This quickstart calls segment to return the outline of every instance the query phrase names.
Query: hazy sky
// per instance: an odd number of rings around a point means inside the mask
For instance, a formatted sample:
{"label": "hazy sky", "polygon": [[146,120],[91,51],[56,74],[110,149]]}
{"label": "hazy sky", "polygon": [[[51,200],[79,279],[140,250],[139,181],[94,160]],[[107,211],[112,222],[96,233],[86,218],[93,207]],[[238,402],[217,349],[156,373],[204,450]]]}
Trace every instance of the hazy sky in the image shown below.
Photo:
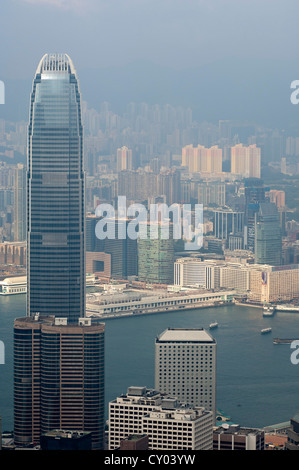
{"label": "hazy sky", "polygon": [[6,105],[0,108],[0,117],[16,120],[27,119],[29,95],[34,74],[41,57],[46,53],[68,53],[73,61],[78,73],[83,97],[91,107],[98,107],[104,101],[109,101],[115,110],[122,108],[130,101],[191,106],[197,119],[204,120],[234,119],[253,120],[276,126],[297,125],[299,107],[290,104],[290,83],[294,80],[299,80],[299,0],[0,0],[0,79],[6,83]]}
{"label": "hazy sky", "polygon": [[31,78],[41,57],[46,52],[65,52],[69,53],[78,69],[124,65],[137,60],[145,60],[179,69],[218,60],[245,58],[292,59],[299,63],[298,17],[299,11],[299,0],[86,0],[1,0],[0,21],[0,78]]}

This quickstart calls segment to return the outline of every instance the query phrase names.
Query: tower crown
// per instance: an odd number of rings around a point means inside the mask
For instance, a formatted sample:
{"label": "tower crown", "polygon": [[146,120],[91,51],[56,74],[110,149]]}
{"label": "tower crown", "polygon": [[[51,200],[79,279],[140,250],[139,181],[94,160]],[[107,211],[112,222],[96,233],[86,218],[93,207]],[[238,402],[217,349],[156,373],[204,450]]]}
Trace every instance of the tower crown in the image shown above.
{"label": "tower crown", "polygon": [[64,53],[62,54],[54,53],[49,54],[45,54],[40,61],[37,69],[37,73],[54,72],[67,72],[71,73],[76,74],[76,71],[72,61],[68,55]]}

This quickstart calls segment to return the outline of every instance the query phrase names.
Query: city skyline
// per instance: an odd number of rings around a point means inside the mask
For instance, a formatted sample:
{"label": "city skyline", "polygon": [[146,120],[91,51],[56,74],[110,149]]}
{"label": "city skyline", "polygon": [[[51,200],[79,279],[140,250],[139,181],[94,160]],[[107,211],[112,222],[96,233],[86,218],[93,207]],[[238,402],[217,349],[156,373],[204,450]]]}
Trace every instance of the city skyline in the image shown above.
{"label": "city skyline", "polygon": [[[219,450],[223,447],[270,450],[299,449],[298,388],[296,349],[299,344],[299,202],[298,52],[298,1],[232,0],[114,0],[2,0],[0,24],[0,318],[0,449],[42,449],[42,445],[85,445],[98,450],[186,450]],[[276,431],[281,441],[276,445]]]}

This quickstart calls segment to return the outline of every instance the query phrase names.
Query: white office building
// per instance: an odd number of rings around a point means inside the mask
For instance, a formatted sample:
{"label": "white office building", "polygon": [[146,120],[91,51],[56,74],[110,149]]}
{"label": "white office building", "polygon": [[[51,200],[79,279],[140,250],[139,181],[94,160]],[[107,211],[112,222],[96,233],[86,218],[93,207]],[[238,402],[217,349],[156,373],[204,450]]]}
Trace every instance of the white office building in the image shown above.
{"label": "white office building", "polygon": [[214,420],[216,413],[216,342],[210,334],[203,329],[173,329],[169,328],[156,338],[155,347],[155,388],[163,393],[170,394],[182,402],[189,403],[195,406],[203,407],[207,410],[212,412]]}
{"label": "white office building", "polygon": [[201,287],[208,290],[215,289],[224,289],[228,288],[233,289],[237,292],[245,293],[250,290],[250,273],[252,269],[252,265],[249,266],[239,263],[228,262],[223,260],[202,260],[198,258],[190,258],[186,257],[177,259],[174,266],[174,285],[182,287]]}
{"label": "white office building", "polygon": [[148,436],[148,442],[149,450],[212,450],[213,442],[213,416],[211,412],[207,411],[203,408],[196,408],[189,405],[180,403],[177,399],[167,395],[162,394],[156,390],[148,389],[145,387],[129,387],[127,394],[119,397],[109,403],[109,450],[113,450],[119,448],[121,440],[126,439],[130,436],[139,434]]}
{"label": "white office building", "polygon": [[218,262],[211,260],[207,261],[203,261],[198,258],[180,258],[176,260],[174,267],[174,285],[183,287],[194,286],[201,288],[208,289],[214,289],[219,288],[219,269]]}

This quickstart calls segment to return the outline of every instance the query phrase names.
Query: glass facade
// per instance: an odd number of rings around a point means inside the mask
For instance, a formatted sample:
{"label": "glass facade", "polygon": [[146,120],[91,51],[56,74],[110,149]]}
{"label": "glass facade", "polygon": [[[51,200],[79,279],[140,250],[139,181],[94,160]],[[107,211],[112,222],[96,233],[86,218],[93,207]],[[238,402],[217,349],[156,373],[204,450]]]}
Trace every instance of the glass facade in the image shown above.
{"label": "glass facade", "polygon": [[15,443],[21,447],[39,443],[42,434],[55,429],[61,429],[91,432],[93,449],[102,449],[104,445],[104,398],[105,324],[93,324],[55,324],[61,320],[46,316],[40,318],[28,317],[16,319],[14,323],[14,433]]}
{"label": "glass facade", "polygon": [[83,138],[83,129],[81,119],[80,93],[76,73],[70,58],[64,54],[59,55],[45,55],[38,66],[33,84],[30,106],[28,137],[27,196],[28,200],[27,209],[28,276],[27,315],[51,315],[67,317],[69,321],[74,321],[85,315],[84,211],[84,193]]}
{"label": "glass facade", "polygon": [[[147,228],[147,238],[138,238],[138,279],[143,282],[165,284],[172,284],[174,277],[174,251],[173,228],[170,223],[168,227],[158,223],[158,224],[151,223]],[[153,237],[151,234],[151,229],[155,230]]]}
{"label": "glass facade", "polygon": [[16,168],[14,172],[14,241],[26,241],[26,170],[25,166],[19,163]]}
{"label": "glass facade", "polygon": [[27,323],[26,318],[22,321],[15,320],[14,333],[14,438],[16,445],[25,446],[38,442],[40,435],[40,356],[37,352],[39,349],[41,333],[40,328],[40,324],[31,322]]}
{"label": "glass facade", "polygon": [[282,255],[282,234],[280,224],[280,219],[278,211],[274,203],[262,203],[256,216],[255,233],[255,262],[258,264],[268,264],[273,266],[277,266],[281,265]]}

